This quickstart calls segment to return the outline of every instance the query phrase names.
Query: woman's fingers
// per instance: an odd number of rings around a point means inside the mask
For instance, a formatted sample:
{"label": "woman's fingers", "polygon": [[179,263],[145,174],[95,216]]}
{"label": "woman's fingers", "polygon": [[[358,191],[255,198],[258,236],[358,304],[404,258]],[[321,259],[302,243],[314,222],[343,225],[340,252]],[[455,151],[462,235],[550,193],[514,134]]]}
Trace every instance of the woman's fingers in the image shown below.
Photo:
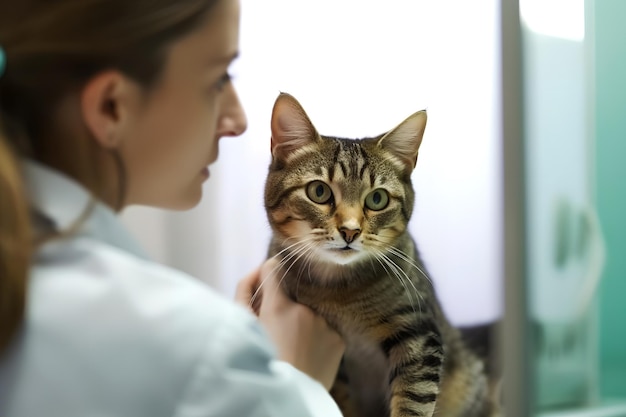
{"label": "woman's fingers", "polygon": [[250,273],[239,282],[236,288],[235,297],[235,301],[241,305],[249,309],[258,316],[259,313],[263,294],[267,293],[275,295],[277,292],[277,284],[274,275],[278,261],[271,259],[266,261],[259,267]]}
{"label": "woman's fingers", "polygon": [[341,336],[328,325],[326,321],[307,307],[291,300],[280,284],[282,275],[277,272],[279,262],[271,258],[239,282],[236,292],[236,301],[250,309],[259,316],[259,320],[278,349],[279,358],[286,361],[319,381],[328,389],[332,386],[345,346]]}
{"label": "woman's fingers", "polygon": [[262,293],[263,298],[263,302],[258,304],[265,313],[268,309],[276,310],[274,311],[284,308],[292,302],[288,297],[284,290],[280,288],[280,281],[277,273],[276,275],[278,263],[275,259],[270,259],[261,266],[260,274],[261,284],[260,293]]}
{"label": "woman's fingers", "polygon": [[254,312],[251,303],[253,297],[258,288],[260,280],[260,275],[261,267],[258,267],[241,280],[237,285],[235,295],[235,301],[244,307],[248,308]]}

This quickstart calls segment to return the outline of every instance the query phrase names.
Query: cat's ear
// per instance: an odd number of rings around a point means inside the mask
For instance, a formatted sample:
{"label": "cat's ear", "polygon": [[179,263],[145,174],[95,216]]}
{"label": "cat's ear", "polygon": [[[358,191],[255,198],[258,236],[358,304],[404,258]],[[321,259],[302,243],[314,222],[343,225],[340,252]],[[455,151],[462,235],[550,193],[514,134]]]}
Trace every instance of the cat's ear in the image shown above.
{"label": "cat's ear", "polygon": [[377,145],[387,150],[406,164],[412,171],[416,165],[418,153],[425,129],[427,120],[427,114],[425,109],[410,116],[396,127],[381,137]]}
{"label": "cat's ear", "polygon": [[294,97],[286,93],[280,93],[275,102],[272,113],[271,122],[271,151],[274,158],[285,159],[296,150],[313,143],[317,141],[319,135],[303,108]]}

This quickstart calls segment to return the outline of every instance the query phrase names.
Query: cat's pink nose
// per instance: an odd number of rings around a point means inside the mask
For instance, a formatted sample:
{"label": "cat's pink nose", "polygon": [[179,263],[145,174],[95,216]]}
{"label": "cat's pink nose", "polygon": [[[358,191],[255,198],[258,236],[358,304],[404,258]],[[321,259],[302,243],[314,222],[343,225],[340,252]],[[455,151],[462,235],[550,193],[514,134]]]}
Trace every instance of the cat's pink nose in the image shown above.
{"label": "cat's pink nose", "polygon": [[344,227],[341,227],[339,230],[344,240],[349,244],[355,240],[357,238],[361,231],[360,229],[352,229]]}

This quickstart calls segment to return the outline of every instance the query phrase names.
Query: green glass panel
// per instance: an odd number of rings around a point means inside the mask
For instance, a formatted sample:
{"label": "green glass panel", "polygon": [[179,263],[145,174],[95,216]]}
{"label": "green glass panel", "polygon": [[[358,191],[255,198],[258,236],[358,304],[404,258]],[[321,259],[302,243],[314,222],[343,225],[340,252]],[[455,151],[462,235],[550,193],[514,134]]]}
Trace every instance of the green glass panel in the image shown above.
{"label": "green glass panel", "polygon": [[596,70],[596,199],[606,245],[607,257],[603,276],[600,286],[599,310],[600,320],[600,375],[601,395],[606,398],[620,397],[626,399],[626,0],[595,0]]}

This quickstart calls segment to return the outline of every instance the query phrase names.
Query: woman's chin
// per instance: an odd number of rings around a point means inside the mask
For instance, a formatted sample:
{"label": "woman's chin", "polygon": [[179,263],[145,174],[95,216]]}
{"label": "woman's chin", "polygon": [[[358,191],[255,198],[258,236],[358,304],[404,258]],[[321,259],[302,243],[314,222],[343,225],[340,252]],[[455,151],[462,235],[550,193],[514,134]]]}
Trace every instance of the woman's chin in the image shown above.
{"label": "woman's chin", "polygon": [[173,198],[169,199],[166,201],[162,201],[162,203],[157,205],[160,208],[168,210],[179,211],[183,211],[190,210],[196,207],[201,202],[203,194],[203,190],[201,185],[197,186],[192,189],[188,189],[186,193],[182,193]]}

